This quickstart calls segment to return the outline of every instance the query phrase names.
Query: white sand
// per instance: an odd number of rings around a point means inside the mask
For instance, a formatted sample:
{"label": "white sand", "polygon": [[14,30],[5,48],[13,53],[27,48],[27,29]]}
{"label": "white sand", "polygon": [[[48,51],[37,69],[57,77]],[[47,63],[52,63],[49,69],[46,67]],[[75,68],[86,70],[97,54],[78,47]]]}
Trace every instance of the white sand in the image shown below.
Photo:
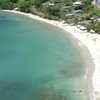
{"label": "white sand", "polygon": [[94,96],[95,98],[92,97],[91,99],[94,100],[100,100],[100,35],[96,34],[92,34],[87,32],[82,31],[75,26],[71,26],[67,24],[63,24],[62,22],[51,20],[45,19],[35,15],[23,13],[18,11],[9,10],[5,10],[3,11],[11,12],[23,15],[25,15],[36,20],[42,21],[47,23],[49,24],[53,24],[51,25],[57,26],[62,29],[68,32],[74,36],[84,44],[89,50],[92,56],[93,61],[95,65],[95,69],[92,80],[93,84],[94,92]]}

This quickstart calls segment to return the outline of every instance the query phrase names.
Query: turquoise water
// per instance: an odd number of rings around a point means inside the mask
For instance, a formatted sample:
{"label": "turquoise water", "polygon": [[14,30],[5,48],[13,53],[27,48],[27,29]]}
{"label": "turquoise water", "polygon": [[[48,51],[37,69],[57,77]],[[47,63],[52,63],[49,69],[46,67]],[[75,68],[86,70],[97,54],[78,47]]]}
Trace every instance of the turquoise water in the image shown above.
{"label": "turquoise water", "polygon": [[72,45],[68,39],[64,37],[63,31],[60,30],[55,27],[49,25],[42,22],[37,21],[27,18],[27,17],[5,12],[0,12],[0,100],[87,100],[87,97],[85,93],[82,89],[83,86],[82,81],[84,73],[84,67],[82,64],[82,60],[78,52],[74,46]]}

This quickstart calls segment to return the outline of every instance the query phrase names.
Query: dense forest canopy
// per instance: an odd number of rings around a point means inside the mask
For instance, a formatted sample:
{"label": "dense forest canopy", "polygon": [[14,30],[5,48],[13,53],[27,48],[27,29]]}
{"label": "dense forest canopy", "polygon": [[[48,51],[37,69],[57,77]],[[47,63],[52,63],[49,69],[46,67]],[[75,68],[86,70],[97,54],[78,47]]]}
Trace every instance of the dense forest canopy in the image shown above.
{"label": "dense forest canopy", "polygon": [[14,4],[9,0],[0,0],[0,8],[3,9],[13,9],[14,8]]}

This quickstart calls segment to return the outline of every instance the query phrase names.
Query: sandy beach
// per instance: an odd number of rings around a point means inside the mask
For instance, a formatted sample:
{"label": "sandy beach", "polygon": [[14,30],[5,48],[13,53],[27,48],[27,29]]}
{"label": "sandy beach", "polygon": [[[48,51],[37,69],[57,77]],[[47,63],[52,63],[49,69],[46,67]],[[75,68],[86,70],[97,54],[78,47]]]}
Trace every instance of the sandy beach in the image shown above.
{"label": "sandy beach", "polygon": [[[100,35],[96,34],[88,33],[90,32],[83,31],[77,28],[77,26],[72,26],[68,24],[66,24],[62,22],[51,20],[45,19],[41,17],[35,15],[23,13],[18,11],[10,10],[5,10],[3,11],[11,12],[27,16],[28,17],[33,18],[33,19],[48,23],[49,24],[56,26],[62,29],[71,34],[75,37],[80,41],[81,41],[81,43],[85,45],[88,49],[91,54],[93,62],[94,62],[95,67],[94,70],[95,68],[94,72],[92,76],[93,76],[91,80],[93,82],[91,82],[93,86],[93,90],[94,90],[93,94],[90,98],[92,99],[90,100],[100,100]],[[79,45],[81,45],[80,43]]]}

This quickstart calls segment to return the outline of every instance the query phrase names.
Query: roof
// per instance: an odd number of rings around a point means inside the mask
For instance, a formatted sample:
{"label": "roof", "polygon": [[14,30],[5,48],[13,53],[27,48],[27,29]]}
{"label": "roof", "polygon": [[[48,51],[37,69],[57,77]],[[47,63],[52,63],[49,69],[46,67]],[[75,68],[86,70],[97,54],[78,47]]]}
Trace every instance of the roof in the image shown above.
{"label": "roof", "polygon": [[82,26],[80,26],[81,31],[82,30],[86,30],[86,27]]}
{"label": "roof", "polygon": [[63,9],[67,9],[73,7],[71,6],[63,6]]}
{"label": "roof", "polygon": [[93,20],[96,19],[92,17],[89,19]]}
{"label": "roof", "polygon": [[78,1],[77,1],[72,4],[74,5],[82,5],[82,3]]}
{"label": "roof", "polygon": [[46,2],[44,2],[43,5],[53,5],[55,4],[48,1]]}
{"label": "roof", "polygon": [[75,10],[72,12],[77,13],[82,12],[82,10]]}
{"label": "roof", "polygon": [[76,14],[73,13],[69,13],[71,14],[66,14],[66,16],[74,16]]}
{"label": "roof", "polygon": [[95,31],[94,30],[90,30],[90,33],[95,33]]}

